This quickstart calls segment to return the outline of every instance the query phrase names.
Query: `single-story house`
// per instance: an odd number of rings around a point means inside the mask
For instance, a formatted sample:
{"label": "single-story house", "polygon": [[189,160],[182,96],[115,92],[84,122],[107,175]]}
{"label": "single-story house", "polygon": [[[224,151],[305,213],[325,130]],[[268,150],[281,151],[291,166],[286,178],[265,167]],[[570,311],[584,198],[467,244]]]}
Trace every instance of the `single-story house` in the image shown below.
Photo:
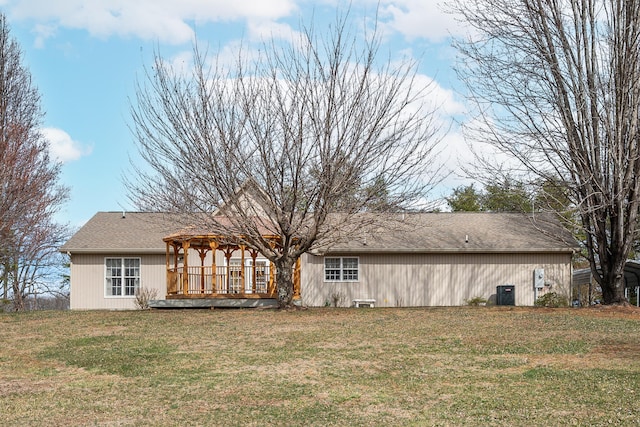
{"label": "single-story house", "polygon": [[[295,299],[301,304],[309,307],[331,305],[351,306],[369,304],[377,307],[456,306],[476,297],[503,304],[533,305],[537,297],[547,292],[556,292],[570,297],[572,274],[572,256],[577,246],[569,233],[548,216],[511,213],[410,213],[396,215],[394,221],[344,241],[313,250],[299,259],[294,276]],[[274,301],[276,286],[272,264],[260,254],[231,237],[181,232],[163,213],[136,212],[98,212],[59,249],[71,258],[71,309],[134,309],[136,291],[141,288],[156,289],[158,306],[181,306],[256,305],[260,302]]]}

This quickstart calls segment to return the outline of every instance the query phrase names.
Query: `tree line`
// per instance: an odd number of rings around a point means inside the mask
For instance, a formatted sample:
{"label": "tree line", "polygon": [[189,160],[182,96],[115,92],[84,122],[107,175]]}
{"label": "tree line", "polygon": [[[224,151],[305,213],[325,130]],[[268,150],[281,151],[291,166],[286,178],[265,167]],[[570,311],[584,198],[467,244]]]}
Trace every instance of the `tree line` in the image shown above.
{"label": "tree line", "polygon": [[528,213],[545,211],[546,212],[554,212],[568,220],[574,215],[575,210],[568,194],[569,190],[560,184],[552,182],[541,182],[525,183],[508,176],[486,183],[482,187],[474,183],[459,186],[453,189],[450,195],[444,197],[449,209],[453,212],[515,212]]}

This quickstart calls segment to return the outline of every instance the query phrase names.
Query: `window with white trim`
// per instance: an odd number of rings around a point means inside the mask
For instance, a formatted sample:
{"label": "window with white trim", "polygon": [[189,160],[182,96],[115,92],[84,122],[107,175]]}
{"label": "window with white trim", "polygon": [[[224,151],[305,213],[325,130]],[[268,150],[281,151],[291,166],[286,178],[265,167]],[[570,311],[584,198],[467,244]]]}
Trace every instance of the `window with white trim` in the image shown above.
{"label": "window with white trim", "polygon": [[105,283],[106,287],[105,292],[105,296],[134,296],[140,285],[140,258],[105,258]]}
{"label": "window with white trim", "polygon": [[241,293],[242,270],[242,266],[241,259],[231,259],[229,265],[229,276],[230,281],[229,286],[229,293]]}
{"label": "window with white trim", "polygon": [[359,281],[359,259],[356,257],[324,257],[324,275],[325,281]]}
{"label": "window with white trim", "polygon": [[255,261],[255,275],[256,293],[267,293],[267,282],[269,275],[269,265],[265,259],[259,259]]}

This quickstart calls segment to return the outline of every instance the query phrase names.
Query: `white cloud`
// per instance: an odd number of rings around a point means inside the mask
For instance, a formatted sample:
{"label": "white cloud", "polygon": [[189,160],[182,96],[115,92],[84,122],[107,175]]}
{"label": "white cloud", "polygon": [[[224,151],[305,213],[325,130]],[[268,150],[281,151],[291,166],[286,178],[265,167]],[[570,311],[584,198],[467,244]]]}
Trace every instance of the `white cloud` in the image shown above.
{"label": "white cloud", "polygon": [[169,65],[173,71],[179,75],[182,74],[187,74],[191,72],[193,68],[194,62],[194,50],[185,50],[177,53],[167,60],[168,61],[167,65]]}
{"label": "white cloud", "polygon": [[4,8],[13,19],[34,20],[37,24],[34,29],[38,35],[38,43],[42,44],[45,39],[55,33],[56,29],[61,27],[84,30],[97,37],[108,37],[116,35],[122,37],[135,37],[169,43],[178,44],[191,41],[194,36],[193,25],[242,19],[275,20],[291,14],[296,9],[295,0],[233,0],[96,0],[92,1],[80,0],[9,0]]}
{"label": "white cloud", "polygon": [[248,25],[249,38],[256,41],[262,41],[271,39],[294,40],[294,41],[300,37],[300,33],[293,29],[290,25],[262,19],[260,20],[249,20]]}
{"label": "white cloud", "polygon": [[35,35],[36,33],[35,47],[40,49],[45,47],[45,41],[56,34],[56,28],[54,25],[40,24],[36,24],[34,30]]}
{"label": "white cloud", "polygon": [[426,97],[433,108],[437,110],[439,115],[449,117],[460,115],[466,112],[466,106],[457,99],[454,91],[443,87],[434,79],[423,74],[416,75],[413,83],[415,88],[421,87],[426,88]]}
{"label": "white cloud", "polygon": [[57,161],[64,163],[76,160],[83,156],[89,155],[92,151],[92,147],[86,146],[77,141],[74,141],[68,133],[60,129],[54,128],[45,128],[41,130],[46,139],[49,141],[49,148],[50,156]]}
{"label": "white cloud", "polygon": [[[444,11],[442,1],[428,0],[384,0],[380,2],[380,10],[383,20],[394,30],[404,35],[407,39],[411,40],[417,38],[425,38],[432,42],[440,42],[451,35],[465,34],[465,28],[456,20],[454,16]],[[392,19],[386,21],[387,16]]]}
{"label": "white cloud", "polygon": [[[55,35],[59,28],[85,30],[93,36],[106,38],[111,36],[136,37],[147,40],[157,40],[163,43],[182,44],[194,39],[194,27],[209,23],[245,20],[250,23],[249,31],[254,34],[274,30],[268,26],[274,26],[279,19],[289,17],[303,9],[327,7],[346,7],[344,2],[331,0],[159,0],[5,0],[3,8],[13,19],[35,21],[34,31],[37,35],[37,45],[42,46],[45,40]],[[364,11],[371,16],[377,6],[384,25],[404,35],[407,39],[424,38],[434,42],[440,42],[450,34],[462,34],[464,29],[454,16],[443,11],[443,0],[354,0],[354,4],[364,6]],[[276,31],[289,31],[284,27]]]}

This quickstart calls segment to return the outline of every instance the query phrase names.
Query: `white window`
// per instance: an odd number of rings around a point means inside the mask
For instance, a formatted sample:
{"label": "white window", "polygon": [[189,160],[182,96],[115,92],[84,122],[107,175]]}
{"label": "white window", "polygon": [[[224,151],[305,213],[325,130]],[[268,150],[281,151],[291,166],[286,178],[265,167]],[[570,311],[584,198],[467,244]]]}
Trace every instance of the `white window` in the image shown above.
{"label": "white window", "polygon": [[324,260],[325,281],[359,281],[359,259],[355,257],[326,257]]}
{"label": "white window", "polygon": [[255,277],[256,293],[267,293],[267,282],[269,275],[269,265],[266,260],[259,260],[261,259],[255,261]]}
{"label": "white window", "polygon": [[242,267],[241,259],[231,259],[229,266],[229,275],[230,279],[229,288],[229,293],[241,293]]}
{"label": "white window", "polygon": [[105,296],[134,296],[140,285],[140,258],[105,258],[105,265],[106,269],[105,278],[106,287],[105,292]]}
{"label": "white window", "polygon": [[[231,258],[229,261],[229,293],[244,293],[249,294],[253,293],[254,279],[255,281],[255,289],[256,293],[266,293],[269,276],[269,265],[267,260],[258,258],[255,262],[255,269],[254,271],[252,259],[245,259],[245,265],[243,269],[241,258]],[[245,286],[242,290],[242,279],[244,273]],[[255,277],[253,273],[255,271]]]}

